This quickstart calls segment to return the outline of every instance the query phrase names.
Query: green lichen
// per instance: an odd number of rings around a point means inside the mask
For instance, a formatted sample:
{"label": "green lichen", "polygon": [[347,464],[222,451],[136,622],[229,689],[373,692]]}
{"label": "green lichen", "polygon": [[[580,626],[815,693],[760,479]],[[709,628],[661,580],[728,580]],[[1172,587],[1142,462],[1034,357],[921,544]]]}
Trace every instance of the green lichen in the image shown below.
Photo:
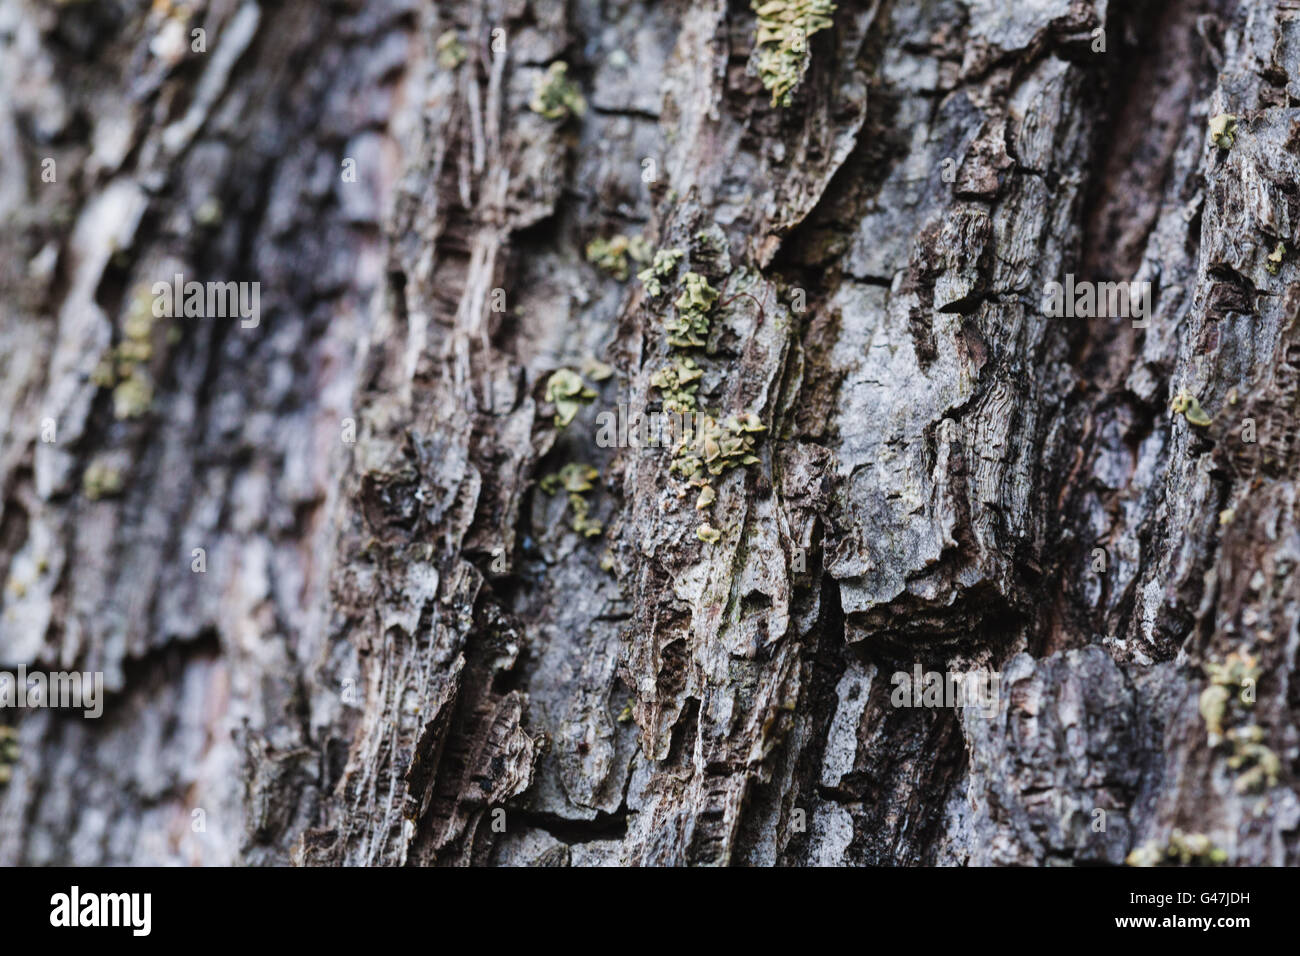
{"label": "green lichen", "polygon": [[694,272],[688,272],[683,278],[683,290],[674,302],[675,314],[663,320],[670,346],[678,348],[701,348],[706,345],[711,323],[711,313],[718,301],[718,293],[709,284],[706,278]]}
{"label": "green lichen", "polygon": [[571,423],[583,404],[589,403],[597,397],[597,393],[586,386],[578,373],[570,369],[562,368],[553,373],[548,380],[545,395],[546,400],[555,405],[556,411],[553,422],[557,428],[564,428]]}
{"label": "green lichen", "polygon": [[683,278],[683,291],[674,304],[677,309],[682,310],[707,312],[716,304],[718,297],[717,291],[712,288],[705,277],[693,272],[688,272]]}
{"label": "green lichen", "polygon": [[694,234],[693,255],[699,257],[703,256],[715,259],[727,250],[725,236],[714,226],[713,231],[707,230],[699,230]]}
{"label": "green lichen", "polygon": [[582,375],[591,381],[599,383],[607,380],[613,376],[614,372],[613,367],[590,357],[584,360],[582,367]]}
{"label": "green lichen", "polygon": [[468,55],[455,30],[448,30],[439,36],[435,43],[437,61],[442,68],[448,70],[454,70],[466,60]]}
{"label": "green lichen", "polygon": [[91,371],[90,381],[98,387],[112,388],[116,381],[115,369],[113,361],[113,350],[110,349],[105,355],[101,357],[95,368]]}
{"label": "green lichen", "polygon": [[142,371],[134,371],[131,376],[118,384],[113,390],[112,397],[115,417],[120,420],[138,418],[150,408],[153,398],[153,389],[151,383]]}
{"label": "green lichen", "polygon": [[1209,744],[1212,748],[1221,743],[1225,736],[1224,723],[1235,701],[1247,705],[1240,692],[1246,686],[1253,686],[1258,680],[1260,672],[1256,658],[1248,653],[1233,651],[1222,662],[1212,661],[1206,663],[1205,670],[1210,682],[1199,697],[1199,710],[1206,724]]}
{"label": "green lichen", "polygon": [[620,281],[626,280],[628,273],[627,242],[626,237],[619,235],[609,239],[595,238],[586,245],[586,259],[591,263]]}
{"label": "green lichen", "polygon": [[647,295],[651,298],[657,298],[662,295],[664,290],[662,282],[674,273],[678,263],[684,254],[681,249],[662,249],[655,252],[650,266],[638,273],[637,277],[645,286]]}
{"label": "green lichen", "polygon": [[833,0],[752,0],[751,6],[759,17],[755,43],[758,53],[758,72],[764,87],[770,91],[772,106],[791,106],[793,92],[800,82],[809,62],[809,38],[814,34],[831,26],[836,6]]}
{"label": "green lichen", "polygon": [[148,286],[141,285],[136,288],[132,296],[123,325],[123,340],[114,348],[107,349],[90,375],[92,382],[100,387],[112,389],[114,416],[120,420],[137,418],[145,414],[152,405],[154,390],[152,380],[145,366],[153,357],[153,331],[152,294]]}
{"label": "green lichen", "polygon": [[696,532],[697,538],[703,542],[712,544],[719,542],[722,533],[706,522],[697,527]]}
{"label": "green lichen", "polygon": [[696,395],[703,372],[695,361],[688,356],[676,356],[671,364],[661,367],[651,378],[651,384],[662,392],[664,400],[663,406],[666,411],[685,414],[696,411]]}
{"label": "green lichen", "polygon": [[1128,866],[1149,867],[1164,865],[1181,865],[1216,866],[1227,862],[1228,856],[1226,851],[1214,845],[1208,836],[1198,833],[1188,834],[1179,829],[1174,829],[1167,844],[1163,846],[1153,840],[1131,852],[1126,859]]}
{"label": "green lichen", "polygon": [[1284,242],[1279,242],[1272,253],[1267,258],[1267,263],[1266,268],[1269,273],[1275,275],[1279,272],[1287,250]]}
{"label": "green lichen", "polygon": [[1221,113],[1209,118],[1209,133],[1211,141],[1221,149],[1227,150],[1232,148],[1235,142],[1235,134],[1237,123],[1237,117],[1231,114]]}
{"label": "green lichen", "polygon": [[124,484],[120,471],[104,462],[98,461],[90,463],[83,474],[83,492],[88,499],[93,500],[114,496],[122,492]]}
{"label": "green lichen", "polygon": [[568,505],[573,517],[571,526],[575,532],[585,537],[599,536],[603,530],[602,524],[590,517],[590,506],[584,495],[595,489],[593,483],[599,476],[597,469],[585,463],[572,462],[564,464],[558,472],[544,476],[539,483],[542,490],[551,496],[563,489],[568,495]]}
{"label": "green lichen", "polygon": [[577,85],[568,78],[568,65],[562,61],[556,61],[536,80],[532,99],[529,105],[531,110],[549,120],[562,121],[572,116],[580,117],[586,113],[586,103]]}
{"label": "green lichen", "polygon": [[[767,429],[752,412],[730,417],[720,424],[710,415],[699,415],[696,430],[685,434],[674,451],[674,458],[669,470],[700,490],[694,508],[704,514],[716,502],[716,493],[711,480],[735,468],[759,463],[759,459],[755,453],[756,436]],[[697,538],[708,543],[714,543],[720,539],[721,534],[706,521],[697,528]]]}
{"label": "green lichen", "polygon": [[1230,769],[1243,771],[1234,782],[1234,790],[1240,794],[1254,793],[1277,785],[1281,769],[1281,762],[1277,754],[1263,743],[1265,736],[1263,728],[1254,723],[1227,731],[1227,738],[1232,747],[1232,753],[1227,762]]}
{"label": "green lichen", "polygon": [[1206,724],[1209,740],[1212,747],[1224,736],[1223,722],[1232,692],[1225,687],[1213,684],[1204,689],[1199,698],[1199,711]]}
{"label": "green lichen", "polygon": [[[704,373],[693,357],[681,352],[705,347],[710,333],[712,316],[718,305],[719,295],[703,274],[688,270],[682,277],[672,313],[663,320],[669,348],[678,352],[652,375],[649,383],[662,393],[665,412],[692,416],[692,421],[675,442],[670,473],[683,479],[689,487],[699,488],[694,509],[705,516],[718,497],[711,480],[734,468],[759,463],[755,450],[756,435],[767,430],[755,414],[747,412],[719,421],[711,415],[699,413],[698,389]],[[657,251],[651,267],[638,274],[652,300],[663,293],[662,281],[674,274],[683,253],[675,248]],[[717,543],[722,533],[705,519],[696,529],[697,538],[706,543]],[[695,236],[699,245],[723,248],[725,244],[714,235],[702,231]]]}
{"label": "green lichen", "polygon": [[1245,651],[1232,651],[1221,661],[1210,661],[1205,664],[1205,671],[1212,685],[1232,690],[1234,694],[1241,689],[1254,686],[1258,681],[1261,674],[1257,657]]}
{"label": "green lichen", "polygon": [[587,464],[575,462],[565,463],[558,472],[545,475],[539,483],[543,491],[549,495],[553,495],[561,490],[571,493],[581,494],[591,491],[594,487],[593,483],[599,476],[598,470]]}
{"label": "green lichen", "polygon": [[212,228],[218,226],[223,221],[224,212],[220,200],[214,197],[209,197],[202,202],[195,212],[194,219],[196,224],[205,228]]}
{"label": "green lichen", "polygon": [[1178,414],[1182,414],[1190,424],[1200,427],[1208,427],[1212,421],[1211,417],[1201,408],[1198,399],[1185,390],[1178,393],[1171,402],[1171,409]]}
{"label": "green lichen", "polygon": [[699,416],[697,428],[679,446],[671,469],[689,481],[707,482],[705,475],[719,476],[736,467],[758,463],[759,459],[755,454],[755,436],[766,429],[754,414],[746,412],[739,416],[732,415],[720,424],[710,415]]}
{"label": "green lichen", "polygon": [[568,500],[573,517],[571,527],[577,533],[585,537],[592,537],[599,536],[603,530],[603,526],[601,522],[590,518],[589,504],[580,494],[570,494]]}
{"label": "green lichen", "polygon": [[1230,770],[1242,771],[1234,782],[1234,789],[1241,794],[1256,792],[1277,785],[1282,763],[1277,755],[1264,744],[1265,734],[1263,728],[1252,722],[1225,730],[1225,724],[1229,719],[1245,717],[1243,710],[1250,707],[1254,697],[1241,692],[1246,688],[1256,686],[1261,674],[1257,659],[1247,652],[1230,652],[1222,661],[1208,661],[1204,668],[1210,683],[1199,696],[1199,710],[1207,726],[1208,744],[1212,749],[1225,743],[1232,749],[1227,761]]}
{"label": "green lichen", "polygon": [[16,728],[8,726],[0,726],[0,785],[7,785],[12,780],[12,768],[19,762],[19,748]]}
{"label": "green lichen", "polygon": [[608,239],[598,238],[588,243],[586,250],[587,259],[599,268],[608,273],[619,281],[626,281],[629,275],[629,257],[638,263],[643,263],[649,260],[650,254],[648,243],[641,237],[629,237],[619,234]]}

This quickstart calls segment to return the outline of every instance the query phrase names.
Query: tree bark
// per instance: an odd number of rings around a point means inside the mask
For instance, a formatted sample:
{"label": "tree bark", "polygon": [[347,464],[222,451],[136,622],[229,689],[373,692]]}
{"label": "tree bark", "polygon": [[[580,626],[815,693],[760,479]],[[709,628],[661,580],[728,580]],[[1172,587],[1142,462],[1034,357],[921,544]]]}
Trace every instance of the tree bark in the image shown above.
{"label": "tree bark", "polygon": [[[789,106],[774,105],[749,0],[376,0],[0,1],[0,416],[7,424],[0,447],[0,668],[102,670],[109,693],[101,720],[56,710],[0,710],[17,732],[17,759],[0,791],[0,863],[408,865],[1039,865],[1185,861],[1251,865],[1299,863],[1300,553],[1300,284],[1300,8],[1291,0],[839,0],[830,27],[809,33]],[[689,356],[701,372],[693,401],[717,420],[756,421],[701,509],[672,447],[608,447],[602,427],[662,410],[668,389],[655,376]],[[149,288],[175,276],[260,284],[260,322],[207,316],[139,322]],[[1066,281],[1151,283],[1149,318],[1046,318],[1044,291]],[[998,709],[897,706],[898,673],[996,672]],[[688,272],[713,289],[703,346],[669,343],[689,309]],[[589,243],[618,236],[682,256],[643,282],[640,243],[604,258]],[[567,425],[551,376],[564,368],[591,390]],[[591,489],[547,494],[577,464],[596,468]]]}

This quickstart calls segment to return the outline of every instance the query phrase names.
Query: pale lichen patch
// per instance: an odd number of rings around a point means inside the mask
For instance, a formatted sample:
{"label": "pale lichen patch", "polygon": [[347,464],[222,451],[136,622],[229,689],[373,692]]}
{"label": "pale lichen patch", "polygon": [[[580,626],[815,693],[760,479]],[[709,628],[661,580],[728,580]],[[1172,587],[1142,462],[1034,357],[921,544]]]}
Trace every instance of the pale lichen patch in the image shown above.
{"label": "pale lichen patch", "polygon": [[754,0],[752,6],[758,17],[755,45],[758,55],[758,71],[764,87],[772,93],[772,106],[791,106],[793,92],[800,82],[809,62],[809,38],[814,34],[831,26],[836,6],[832,0]]}
{"label": "pale lichen patch", "polygon": [[586,103],[577,85],[568,78],[568,64],[562,61],[556,61],[537,79],[529,106],[531,110],[549,120],[562,121],[572,116],[582,117],[586,111]]}

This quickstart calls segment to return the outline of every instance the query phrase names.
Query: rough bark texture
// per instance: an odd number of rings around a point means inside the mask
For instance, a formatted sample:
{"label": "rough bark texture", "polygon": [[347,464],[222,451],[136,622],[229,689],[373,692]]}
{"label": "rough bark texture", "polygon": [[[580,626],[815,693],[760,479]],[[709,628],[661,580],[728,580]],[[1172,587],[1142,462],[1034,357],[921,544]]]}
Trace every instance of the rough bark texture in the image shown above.
{"label": "rough bark texture", "polygon": [[[1235,865],[1300,863],[1299,443],[1300,391],[1300,5],[1293,0],[841,0],[788,107],[773,106],[756,72],[755,15],[747,1],[529,0],[197,0],[184,11],[163,0],[0,0],[0,573],[0,666],[103,671],[111,691],[102,720],[54,711],[0,711],[18,730],[18,759],[0,793],[0,863],[605,864],[1120,864],[1136,848],[1202,834]],[[665,448],[600,448],[597,416],[625,402],[634,418],[662,402],[650,379],[672,354],[662,327],[688,268],[721,293],[700,363],[702,407],[761,418],[755,463],[715,479],[717,543],[698,540],[699,515]],[[94,370],[124,340],[137,291],[181,271],[188,279],[261,282],[262,323],[173,318],[150,329],[148,408],[125,416]],[[1153,283],[1150,321],[1044,318],[1043,288],[1066,277]],[[993,668],[1003,676],[1000,712],[892,706],[892,673]],[[1232,653],[1257,659],[1254,706],[1228,699],[1223,726],[1253,732],[1278,764],[1249,788],[1236,785],[1268,759],[1211,739],[1198,699]],[[585,244],[621,233],[685,253],[663,297],[587,262]],[[596,358],[616,369],[568,427],[557,429],[545,386],[552,372]],[[565,496],[541,493],[539,479],[574,461],[600,470],[587,500],[604,534],[579,536]],[[589,108],[557,120],[530,109],[538,79],[563,60]],[[203,54],[168,46],[169,20],[208,32]],[[1202,429],[1168,407],[1185,390],[1214,418]],[[1210,141],[1210,117],[1238,117],[1230,150]],[[86,476],[120,475],[116,493]]]}

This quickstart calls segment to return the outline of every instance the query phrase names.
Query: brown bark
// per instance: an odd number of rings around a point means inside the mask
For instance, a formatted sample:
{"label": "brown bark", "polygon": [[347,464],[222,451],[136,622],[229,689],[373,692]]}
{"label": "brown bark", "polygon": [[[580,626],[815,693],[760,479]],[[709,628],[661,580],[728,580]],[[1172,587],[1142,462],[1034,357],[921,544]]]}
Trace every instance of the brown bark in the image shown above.
{"label": "brown bark", "polygon": [[[0,335],[3,339],[0,665],[104,671],[111,693],[100,721],[54,711],[0,712],[18,730],[19,758],[0,794],[0,862],[404,864],[1111,864],[1202,835],[1233,865],[1297,863],[1297,519],[1300,190],[1300,14],[1288,0],[1095,1],[841,0],[831,28],[810,35],[808,68],[785,108],[762,87],[750,3],[521,0],[198,2],[180,26],[207,29],[208,51],[167,57],[167,4],[0,0]],[[753,413],[754,461],[713,477],[714,503],[701,511],[666,448],[604,448],[599,417],[625,403],[632,418],[662,408],[656,373],[689,352],[702,372],[696,401],[717,418]],[[159,321],[138,368],[154,392],[138,415],[95,376],[106,351],[140,339],[128,323],[139,290],[180,272],[199,280],[261,282],[261,324],[210,317]],[[894,707],[892,675],[914,669],[1000,673],[1001,710]],[[1044,289],[1067,279],[1152,283],[1150,321],[1044,317]],[[622,234],[683,254],[661,293],[588,262],[587,243]],[[688,271],[719,292],[703,348],[668,344]],[[615,370],[562,429],[546,383],[595,359]],[[1232,679],[1215,741],[1201,691],[1245,654],[1254,701]],[[534,95],[559,60],[587,104],[548,117]],[[540,482],[576,462],[599,471],[577,503]],[[1205,428],[1169,407],[1184,392],[1213,418]],[[1231,145],[1209,135],[1216,114],[1236,117]],[[581,535],[583,502],[602,533]]]}

